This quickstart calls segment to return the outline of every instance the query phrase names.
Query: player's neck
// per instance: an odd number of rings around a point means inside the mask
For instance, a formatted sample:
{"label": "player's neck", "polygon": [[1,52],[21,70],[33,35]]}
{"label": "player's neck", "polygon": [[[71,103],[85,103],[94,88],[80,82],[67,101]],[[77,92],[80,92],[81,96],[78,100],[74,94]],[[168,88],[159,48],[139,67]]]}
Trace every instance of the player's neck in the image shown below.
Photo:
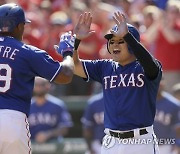
{"label": "player's neck", "polygon": [[121,61],[117,62],[122,66],[124,66],[131,63],[135,61],[137,59],[134,57],[131,58],[126,60]]}
{"label": "player's neck", "polygon": [[16,34],[13,32],[7,32],[5,33],[0,33],[0,36],[9,37],[11,37],[17,40],[22,41],[22,36],[20,36]]}
{"label": "player's neck", "polygon": [[36,99],[36,103],[40,106],[44,104],[46,101],[46,100],[45,96],[36,96],[35,99]]}

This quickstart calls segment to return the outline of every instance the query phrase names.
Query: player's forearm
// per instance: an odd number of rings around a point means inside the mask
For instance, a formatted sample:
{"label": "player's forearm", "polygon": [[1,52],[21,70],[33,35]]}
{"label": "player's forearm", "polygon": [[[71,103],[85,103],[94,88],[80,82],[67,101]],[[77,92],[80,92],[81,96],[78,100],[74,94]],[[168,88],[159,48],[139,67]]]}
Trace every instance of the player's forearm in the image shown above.
{"label": "player's forearm", "polygon": [[68,56],[64,57],[62,64],[64,70],[65,68],[66,70],[66,72],[63,72],[68,76],[72,76],[74,69],[74,61],[72,57],[71,56]]}
{"label": "player's forearm", "polygon": [[68,56],[64,57],[63,62],[61,62],[61,68],[62,66],[60,74],[58,74],[54,81],[56,82],[54,83],[59,83],[64,84],[68,83],[72,81],[72,79],[74,72],[74,61],[72,57],[71,56]]}
{"label": "player's forearm", "polygon": [[62,73],[68,77],[72,78],[71,77],[73,76],[74,72],[74,61],[72,57],[70,56],[66,56],[63,61],[62,64]]}
{"label": "player's forearm", "polygon": [[79,65],[80,61],[79,57],[78,52],[77,50],[74,50],[73,58],[75,66]]}
{"label": "player's forearm", "polygon": [[84,70],[83,65],[80,59],[79,58],[78,52],[79,51],[75,50],[73,56],[75,66],[74,73],[74,74],[79,76],[83,78],[87,78],[86,77]]}
{"label": "player's forearm", "polygon": [[158,63],[155,59],[141,44],[142,43],[140,43],[129,33],[127,33],[124,37],[124,39],[127,43],[133,50],[133,52],[136,57],[141,64],[144,69],[146,76],[150,79],[155,79],[157,77],[159,69],[158,64]]}

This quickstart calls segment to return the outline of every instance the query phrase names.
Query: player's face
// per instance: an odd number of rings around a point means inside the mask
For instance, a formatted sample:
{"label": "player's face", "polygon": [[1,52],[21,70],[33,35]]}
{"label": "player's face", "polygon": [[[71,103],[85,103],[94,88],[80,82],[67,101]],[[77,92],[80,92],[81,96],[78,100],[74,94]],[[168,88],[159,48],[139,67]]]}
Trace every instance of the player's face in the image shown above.
{"label": "player's face", "polygon": [[33,92],[34,96],[40,96],[38,97],[45,96],[48,92],[50,87],[50,83],[44,79],[38,78],[36,78],[34,86],[34,88]]}
{"label": "player's face", "polygon": [[113,37],[109,40],[108,44],[109,42],[109,50],[113,59],[114,60],[118,62],[122,65],[125,65],[135,60],[135,56],[128,51],[128,47],[126,42],[121,38],[117,37]]}

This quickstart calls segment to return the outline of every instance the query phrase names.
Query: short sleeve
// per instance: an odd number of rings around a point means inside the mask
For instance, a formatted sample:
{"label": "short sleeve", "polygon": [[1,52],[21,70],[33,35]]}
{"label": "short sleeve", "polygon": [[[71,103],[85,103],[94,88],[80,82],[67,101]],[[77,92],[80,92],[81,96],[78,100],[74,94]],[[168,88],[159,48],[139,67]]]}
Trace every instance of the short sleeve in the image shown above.
{"label": "short sleeve", "polygon": [[53,81],[53,80],[60,71],[61,69],[61,65],[58,61],[54,61],[52,57],[50,55],[49,56],[47,52],[42,50],[37,49],[33,51],[32,51],[30,55],[31,57],[29,58],[29,62],[32,72],[37,76],[38,76],[48,79],[49,81]]}
{"label": "short sleeve", "polygon": [[84,71],[87,77],[85,80],[88,82],[90,80],[94,80],[101,83],[102,82],[102,78],[105,67],[106,69],[106,64],[105,60],[82,60],[82,64],[83,64]]}

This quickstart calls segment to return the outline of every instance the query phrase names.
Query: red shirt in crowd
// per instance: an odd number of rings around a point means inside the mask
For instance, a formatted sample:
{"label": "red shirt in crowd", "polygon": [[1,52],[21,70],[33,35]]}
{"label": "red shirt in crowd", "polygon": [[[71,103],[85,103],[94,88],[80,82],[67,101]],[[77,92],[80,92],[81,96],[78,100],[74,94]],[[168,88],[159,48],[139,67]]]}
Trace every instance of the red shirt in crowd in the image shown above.
{"label": "red shirt in crowd", "polygon": [[[159,34],[157,39],[156,42],[155,52],[155,56],[161,63],[163,67],[163,70],[168,71],[175,71],[179,70],[180,72],[180,41],[176,42],[177,43],[172,43],[167,40],[164,36],[161,30],[159,30]],[[176,29],[180,31],[180,25],[175,27],[177,28]]]}

